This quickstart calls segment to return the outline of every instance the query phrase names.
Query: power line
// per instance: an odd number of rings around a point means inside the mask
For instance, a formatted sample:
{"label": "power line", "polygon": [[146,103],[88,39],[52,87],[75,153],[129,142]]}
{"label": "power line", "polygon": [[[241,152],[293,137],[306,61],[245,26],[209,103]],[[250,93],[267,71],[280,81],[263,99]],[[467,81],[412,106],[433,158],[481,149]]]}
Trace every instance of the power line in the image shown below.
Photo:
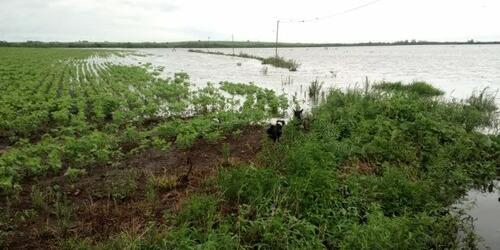
{"label": "power line", "polygon": [[278,42],[279,26],[280,22],[289,23],[302,23],[318,21],[342,15],[361,9],[379,2],[384,0],[374,0],[358,6],[342,11],[327,16],[311,18],[310,19],[294,20],[283,20],[277,19],[276,34],[275,55],[276,58],[278,58]]}
{"label": "power line", "polygon": [[348,9],[340,12],[334,13],[330,15],[305,19],[280,19],[280,22],[289,23],[302,23],[318,21],[335,17],[347,14],[354,11],[364,8],[382,1],[384,0],[374,0],[367,3]]}

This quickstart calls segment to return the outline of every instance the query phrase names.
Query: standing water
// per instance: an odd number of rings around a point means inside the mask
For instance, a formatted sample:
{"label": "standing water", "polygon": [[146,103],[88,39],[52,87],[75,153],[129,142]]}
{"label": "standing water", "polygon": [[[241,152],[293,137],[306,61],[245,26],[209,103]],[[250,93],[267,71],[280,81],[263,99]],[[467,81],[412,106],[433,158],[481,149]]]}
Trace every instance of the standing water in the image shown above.
{"label": "standing water", "polygon": [[[482,90],[487,87],[496,92],[500,87],[500,45],[439,45],[437,46],[390,46],[366,47],[310,48],[279,48],[279,54],[287,59],[296,60],[300,65],[297,72],[291,72],[285,69],[262,65],[258,60],[218,55],[202,54],[189,52],[185,49],[143,49],[139,50],[144,56],[131,56],[121,60],[127,63],[137,64],[141,62],[165,67],[163,76],[172,76],[177,72],[185,72],[190,75],[192,83],[199,86],[211,82],[229,81],[245,83],[252,82],[260,86],[273,89],[279,93],[285,93],[290,96],[297,94],[300,98],[313,80],[324,82],[323,91],[329,88],[361,87],[366,78],[371,81],[401,81],[405,82],[420,81],[426,81],[443,90],[451,97],[466,98],[474,91]],[[264,57],[274,56],[274,49],[266,48],[244,48],[235,50],[237,54],[241,52]],[[232,53],[232,49],[208,49],[212,51],[220,51],[226,53]],[[497,96],[497,102],[500,102],[500,97]]]}
{"label": "standing water", "polygon": [[474,220],[474,228],[476,232],[480,237],[480,243],[479,245],[480,249],[500,249],[500,200],[499,181],[495,181],[492,186],[484,189],[476,189],[470,190],[458,206],[466,208],[467,214],[471,216]]}

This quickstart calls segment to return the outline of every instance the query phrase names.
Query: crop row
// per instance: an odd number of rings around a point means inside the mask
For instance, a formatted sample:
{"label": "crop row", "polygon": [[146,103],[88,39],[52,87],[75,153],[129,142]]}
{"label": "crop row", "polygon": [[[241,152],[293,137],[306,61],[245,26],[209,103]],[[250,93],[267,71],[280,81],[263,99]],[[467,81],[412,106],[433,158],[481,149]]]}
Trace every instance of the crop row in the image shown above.
{"label": "crop row", "polygon": [[27,176],[39,175],[71,168],[83,168],[111,164],[127,155],[151,147],[167,150],[173,142],[180,147],[188,148],[197,140],[217,141],[227,132],[239,129],[243,126],[260,122],[286,110],[288,103],[285,97],[276,95],[273,91],[251,85],[242,91],[234,92],[234,88],[241,88],[242,84],[226,83],[220,85],[208,84],[204,89],[196,90],[191,89],[188,74],[180,73],[169,79],[161,79],[147,67],[117,65],[110,62],[98,63],[92,59],[106,57],[118,52],[88,50],[0,49],[0,138],[7,142],[8,150],[0,156],[0,189],[9,191],[16,190],[17,184]]}

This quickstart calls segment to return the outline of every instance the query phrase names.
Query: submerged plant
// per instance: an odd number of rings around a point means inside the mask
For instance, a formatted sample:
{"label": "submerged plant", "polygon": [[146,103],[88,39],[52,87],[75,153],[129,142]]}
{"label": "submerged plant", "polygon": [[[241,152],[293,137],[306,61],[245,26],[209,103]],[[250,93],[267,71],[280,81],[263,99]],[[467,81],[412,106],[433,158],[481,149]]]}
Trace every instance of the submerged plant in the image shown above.
{"label": "submerged plant", "polygon": [[308,89],[308,95],[311,100],[315,103],[317,103],[319,99],[321,92],[321,88],[322,90],[323,83],[320,83],[316,78],[316,80],[311,82]]}
{"label": "submerged plant", "polygon": [[388,92],[395,92],[415,94],[424,97],[430,97],[441,96],[445,93],[443,91],[436,88],[431,85],[424,82],[414,82],[406,85],[399,82],[392,83],[390,82],[384,82],[373,85],[372,87],[377,90],[380,90]]}
{"label": "submerged plant", "polygon": [[268,64],[272,65],[276,67],[285,68],[289,70],[290,71],[297,71],[297,70],[300,65],[294,60],[288,60],[282,57],[267,57],[269,58],[265,58],[262,60],[262,64]]}

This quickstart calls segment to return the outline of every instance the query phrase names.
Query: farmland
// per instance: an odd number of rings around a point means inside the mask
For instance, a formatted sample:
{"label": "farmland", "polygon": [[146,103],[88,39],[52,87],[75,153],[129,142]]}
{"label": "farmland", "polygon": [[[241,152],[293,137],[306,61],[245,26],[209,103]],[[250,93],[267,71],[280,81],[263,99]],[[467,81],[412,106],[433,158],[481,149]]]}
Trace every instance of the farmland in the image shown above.
{"label": "farmland", "polygon": [[473,248],[477,239],[467,222],[451,206],[471,187],[488,185],[496,176],[500,163],[500,136],[481,132],[498,124],[498,113],[493,96],[481,91],[462,101],[448,101],[442,98],[443,92],[422,81],[405,86],[398,83],[383,83],[361,89],[331,90],[304,118],[289,121],[278,144],[266,139],[262,124],[270,118],[283,116],[289,106],[288,98],[252,84],[224,82],[195,89],[184,72],[167,79],[159,77],[161,69],[152,65],[136,66],[113,64],[105,59],[114,56],[125,56],[131,52],[115,50],[0,48],[0,189],[1,195],[0,246],[16,249],[28,248],[105,249],[254,249],[436,249]]}
{"label": "farmland", "polygon": [[[0,136],[2,144],[2,153],[0,157],[0,186],[2,194],[2,212],[25,206],[27,197],[30,208],[2,214],[1,233],[2,244],[8,238],[22,237],[21,232],[34,237],[32,244],[46,231],[55,231],[54,235],[58,235],[73,225],[72,221],[84,206],[74,207],[75,201],[68,197],[68,193],[83,199],[89,198],[99,207],[99,199],[116,202],[128,199],[133,191],[144,187],[138,185],[139,177],[151,176],[149,183],[168,186],[177,184],[174,176],[156,176],[153,169],[147,169],[148,173],[116,170],[124,167],[124,160],[142,161],[141,154],[175,154],[183,164],[173,162],[174,167],[185,165],[189,158],[190,150],[200,138],[210,145],[220,141],[225,135],[245,133],[247,127],[255,126],[268,117],[277,115],[287,107],[287,101],[273,92],[250,85],[227,83],[219,86],[213,85],[197,90],[190,89],[188,75],[181,73],[170,79],[159,79],[151,67],[135,67],[96,62],[96,58],[105,58],[122,52],[54,49],[1,49],[1,112]],[[49,222],[40,232],[27,232],[23,225],[34,223],[41,218],[46,218],[50,221],[55,216],[54,224]],[[94,182],[96,175],[109,185],[89,190],[80,180]],[[14,224],[13,237],[7,237],[5,230]],[[84,188],[91,192],[79,194]],[[16,217],[24,213],[19,221]]]}

